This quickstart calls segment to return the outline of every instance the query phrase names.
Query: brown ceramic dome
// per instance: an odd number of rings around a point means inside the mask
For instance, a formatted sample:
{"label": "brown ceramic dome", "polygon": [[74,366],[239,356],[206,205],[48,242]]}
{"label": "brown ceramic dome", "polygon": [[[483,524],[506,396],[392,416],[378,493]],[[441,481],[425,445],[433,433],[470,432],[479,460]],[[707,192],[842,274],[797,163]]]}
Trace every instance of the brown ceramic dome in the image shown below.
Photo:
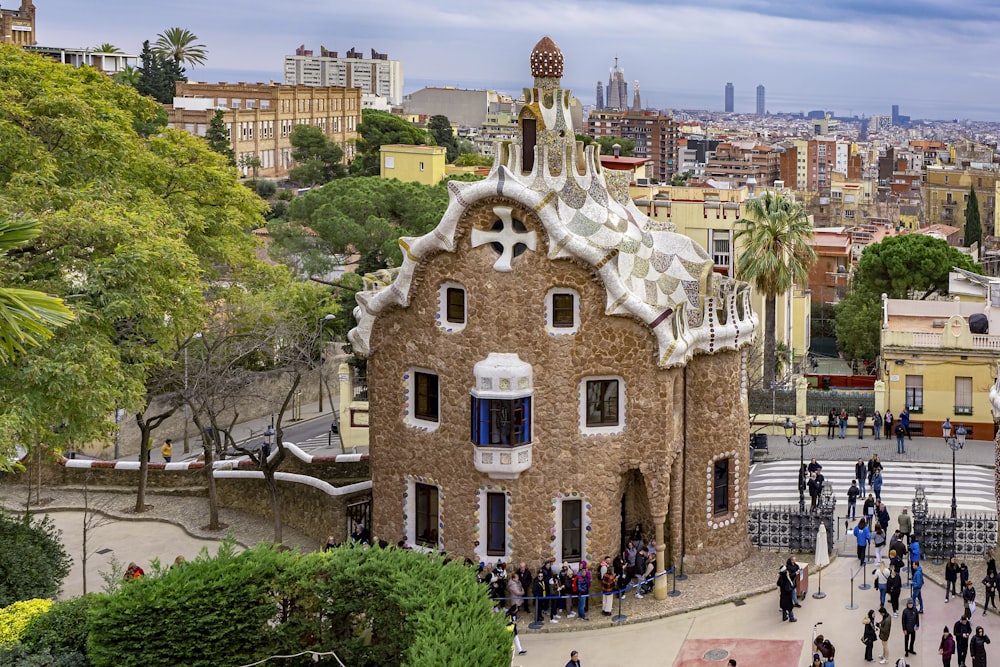
{"label": "brown ceramic dome", "polygon": [[563,71],[563,56],[558,46],[546,35],[535,46],[530,57],[532,77],[548,77],[561,78]]}

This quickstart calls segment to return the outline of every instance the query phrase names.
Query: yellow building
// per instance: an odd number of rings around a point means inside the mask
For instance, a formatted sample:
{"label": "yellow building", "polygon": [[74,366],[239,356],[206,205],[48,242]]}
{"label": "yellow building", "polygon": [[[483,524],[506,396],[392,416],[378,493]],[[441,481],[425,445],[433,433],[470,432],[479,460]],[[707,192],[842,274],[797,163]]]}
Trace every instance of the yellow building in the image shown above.
{"label": "yellow building", "polygon": [[994,220],[995,206],[995,193],[997,186],[997,172],[990,170],[971,167],[965,168],[935,165],[927,168],[923,187],[925,218],[927,223],[932,224],[937,223],[957,227],[964,231],[966,219],[965,212],[971,187],[975,188],[980,211],[980,218],[985,228],[989,221]]}
{"label": "yellow building", "polygon": [[433,146],[393,144],[380,146],[380,177],[390,179],[394,178],[404,182],[416,182],[427,185],[435,185],[445,177],[446,163],[446,148],[442,146]]}
{"label": "yellow building", "polygon": [[[970,439],[991,440],[994,434],[994,424],[987,393],[995,382],[996,361],[1000,348],[1000,306],[994,306],[980,298],[975,301],[963,301],[956,297],[952,300],[935,301],[883,299],[881,350],[882,365],[880,378],[886,382],[886,406],[896,416],[905,408],[910,412],[911,424],[917,425],[916,431],[928,436],[941,436],[941,424],[948,418],[956,428],[960,423],[970,430]],[[986,277],[963,273],[972,285],[979,284],[979,289],[987,293],[992,283],[1000,304],[1000,283]]]}
{"label": "yellow building", "polygon": [[[745,202],[752,196],[748,187],[724,190],[709,188],[664,186],[660,187],[632,187],[631,193],[636,205],[654,221],[662,224],[664,229],[675,226],[677,232],[692,239],[707,250],[712,257],[717,273],[733,277],[741,248],[739,244],[734,247],[735,222],[745,214]],[[808,354],[811,335],[811,293],[805,285],[797,286],[777,299],[776,342],[786,346],[792,354],[793,365],[799,362]],[[752,289],[752,304],[763,325],[765,314],[764,301],[758,290]]]}

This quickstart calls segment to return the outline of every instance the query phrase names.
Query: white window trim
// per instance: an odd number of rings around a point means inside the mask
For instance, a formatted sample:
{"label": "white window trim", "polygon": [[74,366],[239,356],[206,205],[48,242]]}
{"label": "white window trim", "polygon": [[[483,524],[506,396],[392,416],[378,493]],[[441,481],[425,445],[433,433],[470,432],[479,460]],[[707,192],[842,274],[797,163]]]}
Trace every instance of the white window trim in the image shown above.
{"label": "white window trim", "polygon": [[[407,544],[415,551],[430,553],[436,550],[442,550],[444,529],[442,518],[442,512],[444,497],[440,484],[432,479],[407,475],[406,480],[407,489],[404,501],[403,536]],[[431,486],[435,486],[438,490],[438,539],[436,548],[427,547],[416,542],[416,487],[417,483]]]}
{"label": "white window trim", "polygon": [[588,551],[589,541],[589,530],[591,523],[590,504],[582,493],[557,494],[553,507],[553,523],[555,539],[553,541],[553,550],[552,554],[556,559],[557,564],[562,562],[562,504],[566,501],[581,501],[581,519],[583,524],[581,528],[581,558],[574,560],[566,559],[570,564],[575,564],[582,560],[593,562],[593,558]]}
{"label": "white window trim", "polygon": [[[508,490],[498,487],[486,486],[480,488],[477,494],[475,511],[480,515],[475,528],[474,541],[479,543],[474,550],[477,561],[481,562],[501,560],[508,563],[512,555],[513,531],[511,523],[511,494]],[[504,551],[503,556],[488,555],[487,551],[488,521],[488,512],[487,497],[488,493],[503,493],[505,497],[505,528]]]}
{"label": "white window trim", "polygon": [[[579,293],[575,290],[571,288],[561,287],[555,287],[548,290],[546,294],[545,303],[546,331],[551,335],[572,335],[578,332],[580,325],[580,314],[581,302]],[[553,303],[553,294],[570,294],[574,297],[573,322],[572,327],[553,327],[553,321],[554,314]]]}
{"label": "white window trim", "polygon": [[[407,425],[421,430],[432,432],[437,430],[440,426],[442,405],[441,396],[441,382],[440,375],[436,370],[420,367],[409,367],[404,374],[405,407],[406,411],[404,420]],[[415,380],[417,372],[438,376],[438,421],[434,422],[418,418],[415,413],[416,391]]]}
{"label": "white window trim", "polygon": [[[616,435],[624,432],[626,419],[626,403],[625,382],[623,377],[611,375],[603,376],[588,376],[581,378],[578,386],[579,412],[578,416],[580,432],[584,435]],[[586,421],[587,403],[587,382],[599,380],[618,380],[618,397],[619,423],[615,425],[599,426],[588,426]]]}
{"label": "white window trim", "polygon": [[[438,288],[438,311],[436,315],[436,323],[439,328],[448,333],[456,333],[464,330],[468,320],[468,292],[462,284],[452,281],[443,281]],[[461,289],[464,295],[464,320],[460,323],[450,322],[447,318],[447,292],[448,288]]]}

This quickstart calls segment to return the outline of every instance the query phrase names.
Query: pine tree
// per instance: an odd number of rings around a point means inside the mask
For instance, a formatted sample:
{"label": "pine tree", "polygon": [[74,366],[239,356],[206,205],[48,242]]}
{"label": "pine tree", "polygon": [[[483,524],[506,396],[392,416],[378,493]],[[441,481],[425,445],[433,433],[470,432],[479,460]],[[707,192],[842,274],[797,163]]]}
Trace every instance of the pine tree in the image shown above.
{"label": "pine tree", "polygon": [[224,119],[223,110],[217,109],[207,129],[205,136],[211,150],[226,157],[228,161],[232,166],[236,166],[235,155],[230,143]]}
{"label": "pine tree", "polygon": [[981,248],[982,242],[982,230],[978,200],[974,187],[971,187],[966,209],[965,213],[966,219],[964,234],[964,245],[970,247],[973,243],[977,243]]}

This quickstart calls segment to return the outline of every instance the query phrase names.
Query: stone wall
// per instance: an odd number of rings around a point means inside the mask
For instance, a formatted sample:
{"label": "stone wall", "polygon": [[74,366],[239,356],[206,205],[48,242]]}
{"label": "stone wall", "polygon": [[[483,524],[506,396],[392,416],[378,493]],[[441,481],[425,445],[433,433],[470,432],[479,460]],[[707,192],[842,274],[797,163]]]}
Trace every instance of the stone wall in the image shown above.
{"label": "stone wall", "polygon": [[[454,555],[475,556],[478,545],[478,494],[485,489],[509,493],[510,542],[508,559],[538,561],[554,554],[557,498],[583,497],[586,508],[586,560],[616,552],[621,539],[622,499],[625,494],[626,520],[642,520],[649,535],[652,515],[666,516],[672,499],[678,505],[686,492],[690,502],[687,538],[694,568],[741,560],[747,554],[745,511],[727,529],[712,531],[694,524],[705,526],[704,469],[710,457],[748,439],[746,407],[740,401],[739,352],[695,359],[690,401],[699,426],[689,437],[690,474],[686,489],[671,488],[671,472],[682,446],[683,369],[657,369],[655,339],[644,325],[628,318],[604,316],[607,294],[588,269],[567,260],[548,260],[547,235],[533,212],[501,198],[473,206],[459,225],[457,251],[425,259],[414,279],[410,305],[379,315],[371,336],[373,353],[368,365],[371,396],[371,441],[375,532],[392,542],[405,537],[407,486],[415,479],[440,486],[440,546]],[[473,365],[492,352],[515,353],[534,367],[533,465],[516,480],[493,480],[475,470],[469,432],[469,391],[474,382]],[[582,378],[606,375],[622,377],[625,385],[625,431],[616,435],[584,436],[579,429],[579,388]],[[469,227],[488,230],[495,220],[493,205],[514,205],[515,217],[538,236],[537,249],[515,257],[511,274],[493,270],[497,254],[489,245],[469,248]],[[440,379],[440,424],[433,433],[404,424],[408,406],[404,376],[413,366],[433,370]],[[577,334],[554,336],[546,332],[544,299],[549,288],[574,288],[580,295],[580,326]],[[437,325],[438,287],[445,279],[461,283],[466,290],[467,323],[460,332],[447,332]],[[726,540],[736,547],[716,557],[707,555]],[[746,506],[745,466],[740,467],[740,493]],[[642,483],[646,497],[634,488]]]}

